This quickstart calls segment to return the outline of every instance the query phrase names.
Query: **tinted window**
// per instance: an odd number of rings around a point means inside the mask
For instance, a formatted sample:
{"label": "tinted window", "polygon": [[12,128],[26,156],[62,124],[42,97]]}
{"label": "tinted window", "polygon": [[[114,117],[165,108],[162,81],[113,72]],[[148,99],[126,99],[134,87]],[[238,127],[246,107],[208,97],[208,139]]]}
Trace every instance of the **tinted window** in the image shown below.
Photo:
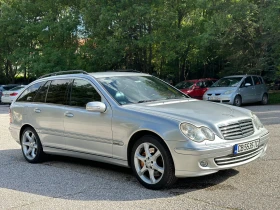
{"label": "tinted window", "polygon": [[12,91],[16,91],[24,88],[24,86],[19,86],[15,87],[9,90]]}
{"label": "tinted window", "polygon": [[243,77],[226,77],[224,78],[223,78],[219,80],[212,85],[212,87],[237,87],[240,82],[241,81]]}
{"label": "tinted window", "polygon": [[46,97],[46,96],[49,86],[51,82],[52,81],[48,81],[45,85],[41,86],[41,87],[37,93],[37,94],[34,99],[34,102],[43,102],[44,104]]}
{"label": "tinted window", "polygon": [[24,91],[23,92],[17,100],[17,101],[24,102],[32,102],[38,91],[42,84],[43,86],[44,82],[40,82],[38,83],[37,83],[31,86]]}
{"label": "tinted window", "polygon": [[253,80],[255,85],[260,85],[261,84],[261,80],[260,82],[259,77],[255,76],[253,76]]}
{"label": "tinted window", "polygon": [[208,80],[204,82],[206,87],[211,87],[213,85],[214,81],[210,80]]}
{"label": "tinted window", "polygon": [[201,81],[196,84],[196,85],[201,88],[204,88],[205,86],[205,85],[204,81]]}
{"label": "tinted window", "polygon": [[3,90],[10,90],[15,87],[19,86],[17,85],[6,85],[8,86],[3,86]]}
{"label": "tinted window", "polygon": [[264,83],[262,77],[258,77],[261,85],[262,84]]}
{"label": "tinted window", "polygon": [[66,104],[66,96],[69,83],[70,85],[71,80],[55,80],[53,81],[52,81],[49,87],[49,89],[47,95],[46,103],[62,104],[62,105]]}
{"label": "tinted window", "polygon": [[192,82],[188,81],[185,81],[178,83],[175,87],[179,89],[183,89],[192,88],[192,86],[195,84]]}
{"label": "tinted window", "polygon": [[246,83],[250,83],[248,84],[253,85],[253,82],[251,76],[250,76],[246,77],[246,78],[243,83],[242,86],[245,86]]}
{"label": "tinted window", "polygon": [[82,80],[76,79],[78,80],[74,80],[71,93],[70,100],[69,104],[72,106],[86,107],[86,104],[89,102],[97,101],[101,101],[101,97],[89,81]]}

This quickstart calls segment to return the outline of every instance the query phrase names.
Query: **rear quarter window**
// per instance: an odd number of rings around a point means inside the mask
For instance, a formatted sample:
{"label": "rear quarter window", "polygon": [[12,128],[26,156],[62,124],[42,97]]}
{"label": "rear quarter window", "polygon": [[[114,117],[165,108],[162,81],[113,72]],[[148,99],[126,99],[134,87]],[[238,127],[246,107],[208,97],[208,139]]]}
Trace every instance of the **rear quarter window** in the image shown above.
{"label": "rear quarter window", "polygon": [[34,84],[29,87],[25,90],[24,90],[17,100],[17,102],[32,102],[34,99],[37,93],[40,88],[45,82],[41,82]]}

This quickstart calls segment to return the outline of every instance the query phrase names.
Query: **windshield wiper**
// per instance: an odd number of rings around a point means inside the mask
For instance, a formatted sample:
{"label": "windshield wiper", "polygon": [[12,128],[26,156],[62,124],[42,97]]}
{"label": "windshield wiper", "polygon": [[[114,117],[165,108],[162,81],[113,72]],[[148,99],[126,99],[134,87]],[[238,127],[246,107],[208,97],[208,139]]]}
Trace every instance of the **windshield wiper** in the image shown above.
{"label": "windshield wiper", "polygon": [[142,103],[149,102],[158,101],[156,100],[140,100],[142,101],[138,101],[137,103]]}

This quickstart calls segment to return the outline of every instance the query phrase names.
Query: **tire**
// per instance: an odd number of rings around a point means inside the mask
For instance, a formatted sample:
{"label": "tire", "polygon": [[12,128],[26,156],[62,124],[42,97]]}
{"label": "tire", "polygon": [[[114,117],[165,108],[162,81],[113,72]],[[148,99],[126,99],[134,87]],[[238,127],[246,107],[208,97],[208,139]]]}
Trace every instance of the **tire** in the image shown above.
{"label": "tire", "polygon": [[234,106],[236,106],[240,107],[242,104],[242,100],[241,96],[237,95],[238,96],[235,96],[233,103]]}
{"label": "tire", "polygon": [[45,156],[43,150],[40,139],[37,133],[33,128],[29,127],[26,127],[22,133],[21,138],[21,146],[24,158],[30,163],[37,163],[42,162]]}
{"label": "tire", "polygon": [[268,103],[268,96],[265,92],[262,97],[261,105],[262,104],[263,105],[267,105]]}
{"label": "tire", "polygon": [[161,141],[158,137],[150,135],[145,135],[136,141],[132,148],[131,153],[131,166],[134,173],[139,182],[145,187],[153,190],[157,190],[169,187],[178,179],[175,176],[175,169],[172,157],[167,147]]}

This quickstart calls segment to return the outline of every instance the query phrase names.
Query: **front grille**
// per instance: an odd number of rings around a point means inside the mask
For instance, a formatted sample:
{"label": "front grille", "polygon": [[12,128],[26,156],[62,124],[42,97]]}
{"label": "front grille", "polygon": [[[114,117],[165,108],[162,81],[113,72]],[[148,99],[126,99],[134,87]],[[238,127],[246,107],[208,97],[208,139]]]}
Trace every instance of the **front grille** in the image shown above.
{"label": "front grille", "polygon": [[253,124],[251,119],[247,119],[249,120],[242,120],[237,122],[219,126],[219,128],[225,140],[231,140],[243,138],[253,134],[254,133],[254,129]]}
{"label": "front grille", "polygon": [[236,155],[230,155],[222,157],[216,158],[214,159],[216,164],[221,166],[224,165],[229,165],[243,162],[251,159],[255,157],[261,153],[264,147],[264,145],[263,145],[257,149],[254,150],[247,153],[240,154]]}

